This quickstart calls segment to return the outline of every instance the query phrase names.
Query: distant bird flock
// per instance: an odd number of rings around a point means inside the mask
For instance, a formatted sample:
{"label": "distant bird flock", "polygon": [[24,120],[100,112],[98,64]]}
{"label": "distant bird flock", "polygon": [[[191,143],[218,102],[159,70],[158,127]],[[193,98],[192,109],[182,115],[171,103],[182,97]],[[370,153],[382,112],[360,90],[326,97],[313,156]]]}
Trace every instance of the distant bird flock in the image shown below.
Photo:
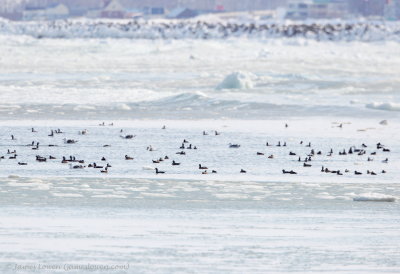
{"label": "distant bird flock", "polygon": [[92,21],[80,22],[62,20],[58,21],[34,23],[0,22],[0,33],[31,35],[36,38],[119,38],[142,39],[215,39],[239,37],[254,38],[305,38],[319,40],[355,41],[399,40],[400,24],[394,23],[370,22],[359,22],[305,23],[289,23],[257,22],[250,21],[246,22],[209,22],[202,20],[174,21],[152,21],[106,22]]}

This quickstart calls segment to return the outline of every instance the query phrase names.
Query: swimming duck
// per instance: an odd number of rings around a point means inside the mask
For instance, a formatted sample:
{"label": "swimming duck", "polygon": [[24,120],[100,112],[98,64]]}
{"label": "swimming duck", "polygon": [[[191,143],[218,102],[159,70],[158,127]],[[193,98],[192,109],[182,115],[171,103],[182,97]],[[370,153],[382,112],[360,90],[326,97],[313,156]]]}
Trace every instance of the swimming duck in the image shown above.
{"label": "swimming duck", "polygon": [[173,160],[172,163],[173,166],[177,166],[181,164],[179,163],[178,163]]}
{"label": "swimming duck", "polygon": [[238,144],[233,144],[229,143],[229,147],[232,148],[238,148],[241,146]]}
{"label": "swimming duck", "polygon": [[73,139],[69,139],[63,138],[64,144],[74,144],[78,142],[78,141]]}

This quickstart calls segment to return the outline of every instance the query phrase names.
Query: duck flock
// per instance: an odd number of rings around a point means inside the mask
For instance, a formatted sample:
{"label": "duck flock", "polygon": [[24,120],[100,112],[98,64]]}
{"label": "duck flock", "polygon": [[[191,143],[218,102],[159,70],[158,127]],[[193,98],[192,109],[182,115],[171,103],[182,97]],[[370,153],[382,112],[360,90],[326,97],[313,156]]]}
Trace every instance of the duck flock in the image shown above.
{"label": "duck flock", "polygon": [[[47,131],[46,144],[40,143],[34,136],[39,133],[35,128],[25,129],[32,140],[29,144],[21,144],[15,134],[10,134],[8,146],[5,154],[0,157],[0,162],[8,161],[19,166],[27,166],[35,162],[45,165],[49,163],[59,163],[60,170],[67,168],[76,170],[93,169],[102,174],[106,174],[113,171],[113,164],[107,156],[101,154],[101,148],[108,148],[108,155],[113,155],[112,159],[118,159],[122,161],[130,161],[134,165],[138,158],[143,158],[144,154],[151,155],[152,159],[142,166],[142,171],[151,172],[158,175],[167,173],[176,174],[188,153],[191,157],[186,166],[191,166],[192,174],[220,174],[215,161],[202,161],[196,161],[196,153],[204,151],[207,145],[196,140],[196,144],[190,141],[190,137],[180,140],[176,140],[176,148],[161,156],[158,151],[148,140],[149,144],[134,155],[128,153],[128,147],[122,151],[112,151],[113,145],[112,138],[107,138],[108,143],[93,145],[91,156],[84,159],[74,155],[61,155],[59,147],[63,146],[64,152],[77,150],[72,148],[80,143],[80,138],[90,137],[90,133],[86,128],[74,133],[68,132],[68,136],[77,135],[73,138],[66,138],[66,132],[58,128]],[[310,141],[302,140],[294,141],[290,138],[290,142],[282,140],[275,143],[268,141],[258,146],[266,149],[250,152],[256,163],[261,156],[271,163],[277,159],[285,161],[290,168],[285,168],[285,164],[282,165],[282,174],[289,175],[301,174],[305,169],[318,168],[324,174],[367,176],[377,176],[388,172],[382,167],[389,163],[391,149],[380,142],[372,144],[350,144],[346,147],[332,147],[325,150],[313,145]],[[346,168],[341,169],[329,167],[330,162],[349,162],[348,157],[360,158],[356,161],[379,162],[374,169],[365,170]],[[117,129],[114,138],[122,139],[128,142],[135,142],[137,134],[126,134],[124,129]],[[223,151],[244,149],[240,143],[227,143],[224,148],[219,149]],[[210,131],[199,132],[199,136],[210,136],[216,138],[224,133],[216,130]],[[232,172],[243,173],[253,173],[247,169],[245,160],[242,167]],[[98,127],[113,127],[114,123],[108,124],[102,122]],[[42,147],[46,147],[46,154],[41,153]],[[164,126],[160,128],[160,133],[168,128]],[[171,166],[170,170],[164,170],[166,165]],[[29,138],[25,134],[24,139]]]}
{"label": "duck flock", "polygon": [[18,22],[0,21],[0,33],[32,36],[36,38],[119,38],[142,39],[222,39],[238,37],[251,38],[304,38],[317,40],[352,41],[370,41],[393,40],[399,41],[400,24],[392,22],[364,22],[320,23],[291,23],[251,22],[209,22],[202,20],[192,20],[178,21],[174,20],[154,21],[136,20],[123,22],[119,21],[112,22],[90,21],[77,21],[59,20],[61,21],[37,22]]}

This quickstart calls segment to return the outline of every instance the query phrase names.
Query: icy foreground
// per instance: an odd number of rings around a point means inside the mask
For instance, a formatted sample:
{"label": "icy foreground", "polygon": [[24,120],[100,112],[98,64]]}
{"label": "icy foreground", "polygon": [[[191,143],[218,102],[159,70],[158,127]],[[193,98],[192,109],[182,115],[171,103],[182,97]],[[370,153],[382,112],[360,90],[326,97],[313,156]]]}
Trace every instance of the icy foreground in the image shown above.
{"label": "icy foreground", "polygon": [[264,273],[267,266],[269,271],[298,272],[316,271],[355,272],[396,272],[400,269],[399,238],[399,203],[353,202],[354,197],[365,196],[364,192],[371,192],[370,196],[382,194],[390,190],[392,195],[399,196],[397,184],[380,184],[378,190],[376,184],[355,183],[337,184],[294,183],[210,181],[122,179],[56,178],[15,178],[11,179],[0,179],[1,229],[0,240],[2,244],[0,267],[2,273],[15,273],[14,268],[15,263],[26,265],[49,264],[57,265],[70,264],[130,264],[130,271],[150,273],[191,272],[214,273]]}

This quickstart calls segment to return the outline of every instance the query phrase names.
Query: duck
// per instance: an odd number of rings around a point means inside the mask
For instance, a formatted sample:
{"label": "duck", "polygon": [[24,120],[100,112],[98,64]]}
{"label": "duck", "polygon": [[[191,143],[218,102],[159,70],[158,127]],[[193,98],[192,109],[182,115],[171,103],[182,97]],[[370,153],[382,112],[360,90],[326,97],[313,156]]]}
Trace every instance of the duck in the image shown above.
{"label": "duck", "polygon": [[259,152],[258,151],[256,155],[264,155],[264,153]]}
{"label": "duck", "polygon": [[172,164],[173,166],[177,166],[181,164],[177,162],[176,163],[173,159]]}
{"label": "duck", "polygon": [[156,175],[157,174],[163,174],[166,172],[164,171],[159,171],[158,168],[155,168]]}
{"label": "duck", "polygon": [[37,155],[36,157],[36,161],[41,162],[46,162],[47,160],[47,158]]}
{"label": "duck", "polygon": [[70,163],[69,165],[70,169],[82,169],[86,167],[82,165],[73,165]]}
{"label": "duck", "polygon": [[25,162],[18,162],[18,165],[27,165],[27,163]]}
{"label": "duck", "polygon": [[311,167],[313,165],[309,164],[303,163],[303,167]]}
{"label": "duck", "polygon": [[241,146],[239,144],[235,144],[229,143],[229,147],[232,148],[238,148]]}
{"label": "duck", "polygon": [[73,139],[69,139],[63,138],[64,144],[74,144],[78,142],[78,141]]}
{"label": "duck", "polygon": [[125,160],[133,160],[134,158],[127,155],[125,155]]}
{"label": "duck", "polygon": [[295,171],[291,170],[292,171],[287,171],[283,169],[283,171],[282,169],[283,174],[297,174]]}
{"label": "duck", "polygon": [[108,173],[108,167],[105,167],[105,169],[100,171],[102,173]]}
{"label": "duck", "polygon": [[127,135],[124,135],[126,136],[120,135],[121,138],[126,139],[134,139],[132,138],[136,137],[136,135],[132,135],[131,134]]}
{"label": "duck", "polygon": [[94,161],[93,166],[93,168],[99,168],[99,169],[104,167],[102,166],[98,166]]}
{"label": "duck", "polygon": [[240,173],[247,173],[247,171],[243,169],[242,170],[241,168]]}
{"label": "duck", "polygon": [[203,166],[202,167],[200,163],[199,165],[199,169],[209,169],[207,167]]}
{"label": "duck", "polygon": [[370,175],[378,175],[373,171],[372,172],[371,170]]}

